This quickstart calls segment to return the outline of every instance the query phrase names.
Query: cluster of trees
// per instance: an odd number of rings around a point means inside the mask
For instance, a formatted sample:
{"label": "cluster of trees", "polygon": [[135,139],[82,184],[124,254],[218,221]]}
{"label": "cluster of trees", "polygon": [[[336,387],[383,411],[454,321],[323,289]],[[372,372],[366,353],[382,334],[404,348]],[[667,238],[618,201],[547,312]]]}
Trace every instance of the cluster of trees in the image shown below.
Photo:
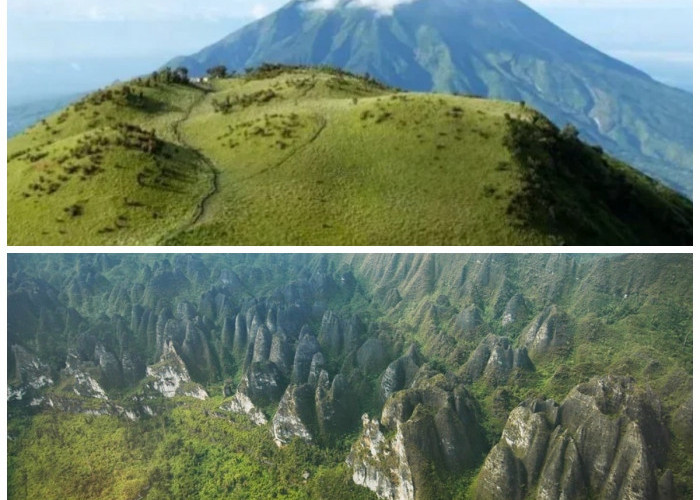
{"label": "cluster of trees", "polygon": [[155,130],[147,131],[143,130],[139,126],[127,123],[120,123],[114,128],[121,134],[115,141],[117,145],[132,149],[140,150],[148,154],[154,154],[161,150],[164,144],[162,141],[157,138]]}
{"label": "cluster of trees", "polygon": [[189,76],[189,72],[187,68],[181,67],[174,69],[174,70],[168,67],[158,71],[153,71],[149,77],[136,79],[136,84],[145,86],[146,87],[156,86],[159,84],[190,84]]}
{"label": "cluster of trees", "polygon": [[10,417],[9,433],[15,438],[8,443],[8,493],[10,498],[137,498],[172,499],[199,498],[224,499],[262,498],[370,500],[376,497],[369,491],[353,484],[349,469],[342,463],[349,443],[344,442],[334,449],[326,449],[296,441],[281,450],[275,446],[266,427],[253,427],[243,419],[230,420],[228,415],[209,416],[216,409],[188,406],[158,411],[160,416],[135,422],[108,416],[98,417],[51,412],[28,418]]}
{"label": "cluster of trees", "polygon": [[523,187],[513,198],[508,210],[521,224],[559,235],[566,241],[586,238],[591,240],[604,241],[611,238],[611,221],[596,221],[593,217],[596,206],[604,205],[618,220],[628,225],[635,224],[650,227],[665,227],[669,241],[692,241],[692,222],[684,214],[689,212],[669,190],[664,190],[657,182],[606,156],[601,148],[589,145],[578,139],[579,131],[570,124],[560,130],[542,115],[534,112],[530,118],[513,118],[506,114],[508,132],[503,142],[510,152],[519,172]]}
{"label": "cluster of trees", "polygon": [[219,65],[208,69],[206,73],[212,78],[222,78],[232,77],[237,73],[233,70],[230,74],[225,65]]}

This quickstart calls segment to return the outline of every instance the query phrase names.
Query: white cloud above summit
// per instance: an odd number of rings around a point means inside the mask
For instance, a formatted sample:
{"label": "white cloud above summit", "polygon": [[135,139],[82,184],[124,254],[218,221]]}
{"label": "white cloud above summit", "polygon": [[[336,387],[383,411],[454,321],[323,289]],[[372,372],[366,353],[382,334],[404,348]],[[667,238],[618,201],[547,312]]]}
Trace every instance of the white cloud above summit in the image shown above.
{"label": "white cloud above summit", "polygon": [[322,9],[327,10],[336,8],[343,5],[349,8],[368,8],[374,10],[383,15],[388,15],[392,14],[394,8],[400,4],[411,3],[417,0],[311,0],[308,4],[308,8]]}

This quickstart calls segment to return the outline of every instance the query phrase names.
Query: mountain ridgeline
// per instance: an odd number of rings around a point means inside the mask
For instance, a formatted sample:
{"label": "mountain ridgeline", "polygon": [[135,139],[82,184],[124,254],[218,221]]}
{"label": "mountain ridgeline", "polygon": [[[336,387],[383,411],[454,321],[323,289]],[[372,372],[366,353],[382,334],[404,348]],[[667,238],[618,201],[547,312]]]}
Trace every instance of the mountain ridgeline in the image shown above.
{"label": "mountain ridgeline", "polygon": [[210,67],[220,65],[239,71],[268,62],[295,64],[327,64],[361,74],[366,72],[387,84],[413,91],[463,92],[505,100],[522,101],[545,114],[560,126],[570,123],[580,129],[586,141],[600,145],[612,154],[687,196],[692,196],[692,97],[690,93],[661,84],[640,71],[600,52],[571,36],[517,0],[418,0],[399,3],[390,14],[363,7],[350,0],[336,2],[336,8],[320,8],[320,1],[294,0],[268,16],[249,25],[193,55],[178,58],[168,63],[173,68],[184,65],[194,74],[202,74]]}
{"label": "mountain ridgeline", "polygon": [[208,83],[191,80],[185,70],[165,70],[93,93],[8,141],[8,243],[15,245],[642,245],[687,245],[692,243],[692,202],[579,139],[575,127],[560,128],[525,104],[456,95],[405,93],[374,80],[335,69],[264,65],[243,75],[213,78]]}
{"label": "mountain ridgeline", "polygon": [[517,498],[692,498],[692,258],[681,255],[162,255],[11,255],[8,262],[8,470],[10,498],[194,498],[383,498],[388,499]]}

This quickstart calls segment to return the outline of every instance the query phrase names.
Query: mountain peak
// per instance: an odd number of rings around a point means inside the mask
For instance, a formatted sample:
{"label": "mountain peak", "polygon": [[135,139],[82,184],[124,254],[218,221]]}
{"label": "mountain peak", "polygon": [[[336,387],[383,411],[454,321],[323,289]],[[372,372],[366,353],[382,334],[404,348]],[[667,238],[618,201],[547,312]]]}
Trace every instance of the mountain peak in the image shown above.
{"label": "mountain peak", "polygon": [[523,101],[549,117],[560,127],[570,123],[580,130],[584,141],[596,144],[688,197],[692,194],[692,95],[656,82],[642,72],[597,50],[567,33],[518,0],[295,0],[276,12],[233,33],[221,41],[190,56],[175,59],[168,64],[172,68],[184,66],[194,75],[204,74],[208,68],[219,65],[238,71],[270,63],[334,66],[358,74],[367,74],[391,86],[413,91],[459,92],[512,101]]}

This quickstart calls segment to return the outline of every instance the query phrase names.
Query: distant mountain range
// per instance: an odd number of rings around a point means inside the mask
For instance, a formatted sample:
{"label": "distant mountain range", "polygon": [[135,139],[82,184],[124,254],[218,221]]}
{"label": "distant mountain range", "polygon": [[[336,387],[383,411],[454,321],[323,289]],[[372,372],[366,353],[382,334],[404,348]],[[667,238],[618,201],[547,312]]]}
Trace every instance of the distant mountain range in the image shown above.
{"label": "distant mountain range", "polygon": [[639,70],[606,55],[578,40],[517,0],[420,0],[398,5],[389,16],[368,8],[358,8],[353,1],[340,1],[335,8],[320,8],[317,2],[294,0],[272,14],[247,26],[193,55],[172,60],[169,67],[185,66],[195,75],[202,74],[210,67],[221,64],[238,71],[267,62],[334,65],[358,73],[368,73],[385,83],[413,91],[459,92],[529,103],[561,125],[571,123],[580,130],[584,139],[596,144],[687,196],[692,197],[692,97],[690,93],[661,84]]}

